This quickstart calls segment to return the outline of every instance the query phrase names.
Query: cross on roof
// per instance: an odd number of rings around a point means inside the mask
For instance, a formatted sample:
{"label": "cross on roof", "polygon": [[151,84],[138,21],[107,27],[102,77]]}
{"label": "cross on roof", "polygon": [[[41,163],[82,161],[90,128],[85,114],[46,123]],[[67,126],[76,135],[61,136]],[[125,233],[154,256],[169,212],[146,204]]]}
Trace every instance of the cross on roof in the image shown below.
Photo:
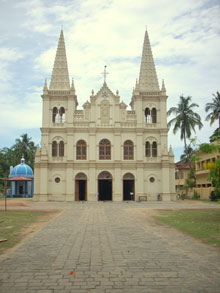
{"label": "cross on roof", "polygon": [[102,73],[104,76],[104,84],[106,81],[106,75],[109,74],[106,70],[106,66],[107,67],[105,64],[104,68],[104,72]]}

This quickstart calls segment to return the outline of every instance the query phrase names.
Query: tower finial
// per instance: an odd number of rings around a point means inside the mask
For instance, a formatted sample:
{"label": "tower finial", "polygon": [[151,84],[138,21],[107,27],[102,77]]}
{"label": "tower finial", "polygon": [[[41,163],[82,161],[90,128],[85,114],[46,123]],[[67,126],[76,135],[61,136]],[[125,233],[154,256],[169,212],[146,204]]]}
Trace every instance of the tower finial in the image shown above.
{"label": "tower finial", "polygon": [[71,93],[75,94],[75,90],[74,79],[72,77],[72,81],[71,88],[70,89]]}
{"label": "tower finial", "polygon": [[24,155],[22,153],[21,164],[24,164],[25,162]]}
{"label": "tower finial", "polygon": [[166,94],[166,90],[165,86],[164,79],[162,79],[162,83],[161,92],[165,94]]}
{"label": "tower finial", "polygon": [[44,88],[43,89],[44,91],[48,91],[47,82],[47,78],[45,78]]}

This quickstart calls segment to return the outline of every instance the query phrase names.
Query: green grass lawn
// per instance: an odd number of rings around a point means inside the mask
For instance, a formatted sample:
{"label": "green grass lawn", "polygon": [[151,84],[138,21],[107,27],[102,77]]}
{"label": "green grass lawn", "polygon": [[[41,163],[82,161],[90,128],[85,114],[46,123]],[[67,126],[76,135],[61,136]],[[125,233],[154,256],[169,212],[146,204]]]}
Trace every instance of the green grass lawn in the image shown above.
{"label": "green grass lawn", "polygon": [[0,211],[0,240],[4,239],[8,239],[7,240],[6,242],[0,242],[0,254],[3,254],[7,249],[12,247],[19,243],[24,237],[25,233],[24,230],[26,229],[32,224],[39,220],[39,218],[46,216],[49,213],[41,212],[19,211]]}
{"label": "green grass lawn", "polygon": [[214,245],[220,247],[220,209],[216,210],[212,209],[206,210],[158,210],[159,214],[158,216],[154,216],[155,219],[160,221],[171,226],[188,234],[203,241]]}

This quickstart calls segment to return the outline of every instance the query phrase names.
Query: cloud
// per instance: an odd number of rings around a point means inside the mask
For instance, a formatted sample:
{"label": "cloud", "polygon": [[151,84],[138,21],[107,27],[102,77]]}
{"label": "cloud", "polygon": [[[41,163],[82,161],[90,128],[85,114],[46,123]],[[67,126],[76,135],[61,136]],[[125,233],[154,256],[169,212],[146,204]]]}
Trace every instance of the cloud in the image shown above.
{"label": "cloud", "polygon": [[[13,107],[4,102],[4,106],[7,113],[4,118],[24,126],[30,118],[29,126],[37,127],[41,122],[41,97],[44,76],[50,80],[61,26],[63,24],[70,78],[74,76],[76,91],[80,105],[89,99],[92,89],[98,91],[102,85],[103,77],[101,73],[106,64],[108,71],[107,82],[113,93],[118,89],[122,100],[129,104],[135,80],[139,77],[140,62],[145,28],[147,24],[158,76],[159,84],[164,77],[168,96],[167,108],[178,103],[178,99],[181,94],[192,96],[194,102],[200,105],[198,112],[204,120],[206,114],[204,110],[205,104],[219,88],[220,81],[219,74],[220,66],[219,49],[220,45],[219,30],[219,5],[217,1],[200,0],[194,1],[170,0],[140,1],[126,0],[83,0],[79,1],[43,0],[23,0],[8,6],[13,13],[16,26],[13,38],[3,31],[2,36],[4,43],[12,43],[6,48],[0,44],[0,64],[1,68],[0,79],[5,80],[0,85],[0,93],[5,92],[9,104],[13,101],[18,108],[19,100],[23,102],[22,116],[13,112]],[[197,135],[201,141],[207,140],[211,131],[206,121],[202,131],[198,131]],[[168,142],[179,148],[183,145],[178,136],[172,135],[170,130]],[[19,89],[19,84],[23,84],[17,93],[12,93],[12,78],[16,81]],[[35,118],[31,119],[29,113],[36,112]],[[21,71],[25,81],[21,80]],[[25,67],[22,63],[24,59]]]}

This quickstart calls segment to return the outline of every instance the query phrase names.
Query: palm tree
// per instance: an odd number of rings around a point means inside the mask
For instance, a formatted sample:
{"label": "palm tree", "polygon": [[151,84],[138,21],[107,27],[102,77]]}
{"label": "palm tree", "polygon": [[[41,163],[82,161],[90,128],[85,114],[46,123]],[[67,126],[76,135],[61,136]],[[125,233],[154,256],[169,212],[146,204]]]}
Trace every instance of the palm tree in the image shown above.
{"label": "palm tree", "polygon": [[28,134],[24,134],[15,140],[15,144],[12,146],[12,150],[13,150],[15,154],[17,159],[17,163],[19,163],[22,156],[24,156],[26,163],[32,167],[33,169],[34,161],[34,157],[36,149],[36,147],[33,142],[31,137],[28,137]]}
{"label": "palm tree", "polygon": [[219,121],[219,129],[220,127],[220,94],[217,90],[216,96],[215,94],[212,95],[215,97],[211,100],[214,102],[210,103],[207,103],[205,109],[206,113],[207,112],[211,110],[211,111],[207,116],[205,120],[207,121],[210,120],[210,125],[212,125],[216,119],[217,120]]}
{"label": "palm tree", "polygon": [[200,115],[193,110],[194,107],[199,107],[198,104],[194,103],[190,104],[192,98],[189,95],[188,97],[180,96],[180,101],[178,105],[177,103],[177,107],[171,107],[167,113],[169,115],[174,114],[177,116],[168,122],[168,128],[169,128],[173,125],[174,125],[173,132],[175,135],[178,130],[180,130],[180,136],[181,140],[185,140],[184,141],[185,150],[187,150],[187,144],[186,139],[191,137],[191,131],[192,129],[195,133],[195,126],[198,126],[200,130],[203,126]]}
{"label": "palm tree", "polygon": [[193,153],[193,149],[189,144],[184,150],[183,154],[180,156],[180,160],[184,162],[185,163],[191,162],[190,161],[190,159]]}

